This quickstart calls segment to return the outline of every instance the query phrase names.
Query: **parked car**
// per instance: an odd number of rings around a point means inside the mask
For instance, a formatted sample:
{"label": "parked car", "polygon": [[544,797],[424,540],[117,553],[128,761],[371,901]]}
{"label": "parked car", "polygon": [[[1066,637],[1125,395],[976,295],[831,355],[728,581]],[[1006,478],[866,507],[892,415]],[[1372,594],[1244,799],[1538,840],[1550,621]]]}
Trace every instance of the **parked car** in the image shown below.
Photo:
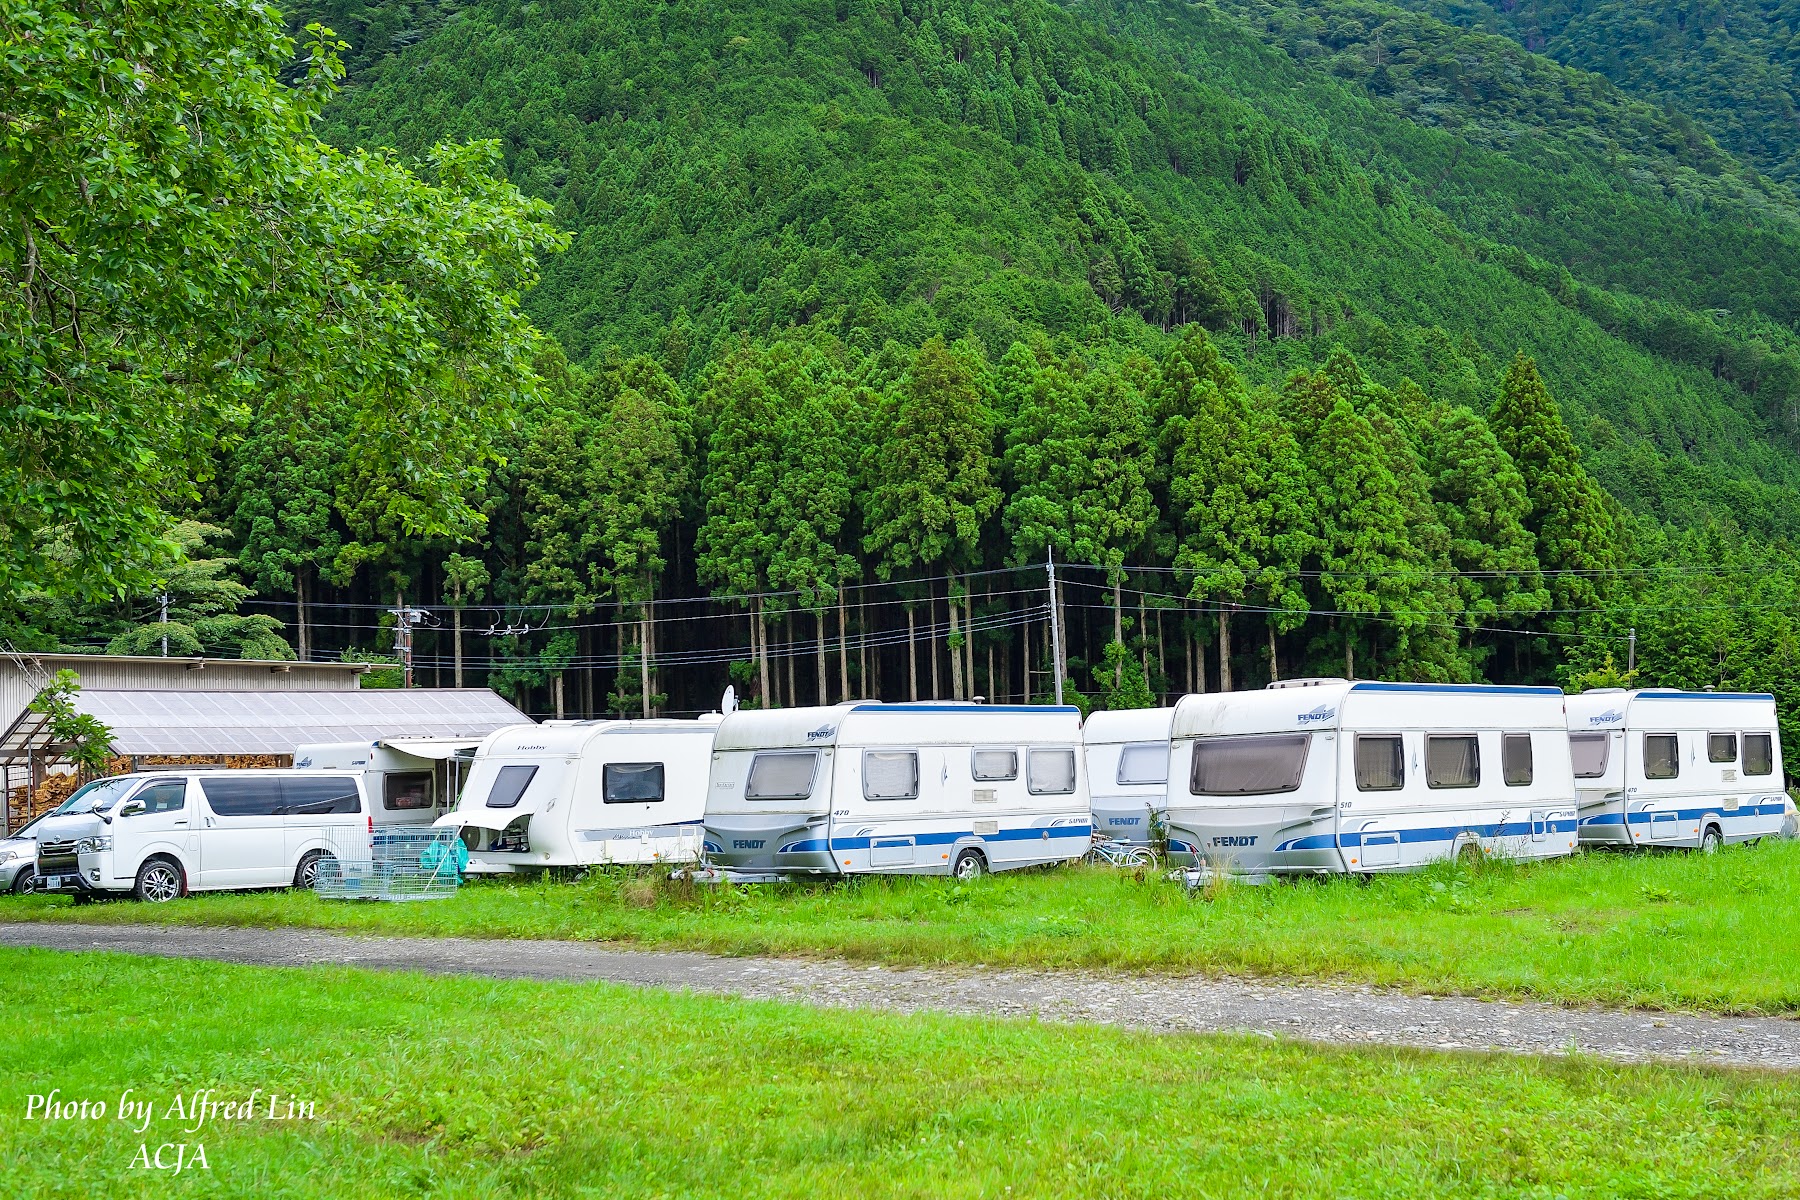
{"label": "parked car", "polygon": [[36,850],[35,829],[40,826],[49,814],[42,814],[0,841],[0,893],[25,894],[34,891]]}
{"label": "parked car", "polygon": [[373,820],[360,771],[282,770],[159,771],[116,777],[99,802],[44,823],[37,840],[37,888],[84,899],[97,894],[134,894],[145,901],[164,902],[191,891],[314,885],[320,865],[337,847],[365,842]]}

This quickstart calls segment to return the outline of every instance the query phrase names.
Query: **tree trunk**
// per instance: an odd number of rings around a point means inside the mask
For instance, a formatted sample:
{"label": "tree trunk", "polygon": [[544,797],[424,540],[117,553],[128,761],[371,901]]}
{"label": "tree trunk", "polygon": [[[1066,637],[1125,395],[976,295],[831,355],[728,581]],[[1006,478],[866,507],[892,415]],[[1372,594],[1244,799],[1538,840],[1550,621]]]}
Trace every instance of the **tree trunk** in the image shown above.
{"label": "tree trunk", "polygon": [[565,718],[564,688],[564,673],[559,671],[553,676],[552,685],[553,701],[556,718],[560,720]]}
{"label": "tree trunk", "polygon": [[[1113,636],[1116,643],[1123,645],[1122,608],[1122,575],[1115,574],[1113,584],[1114,632]],[[1115,659],[1115,670],[1114,685],[1115,689],[1121,685],[1123,659]]]}
{"label": "tree trunk", "polygon": [[967,682],[969,697],[976,692],[975,668],[976,661],[973,640],[972,595],[965,588],[963,609],[964,615],[964,636],[965,678]]}
{"label": "tree trunk", "polygon": [[1345,656],[1345,679],[1355,681],[1354,648],[1354,634],[1350,622],[1345,622],[1344,652]]}
{"label": "tree trunk", "polygon": [[453,591],[453,636],[454,686],[459,689],[464,687],[463,642],[462,592],[459,584]]}
{"label": "tree trunk", "polygon": [[1023,703],[1027,704],[1031,703],[1032,692],[1031,688],[1032,666],[1032,634],[1033,624],[1027,616],[1024,624],[1021,655],[1021,664],[1023,695]]}
{"label": "tree trunk", "polygon": [[796,680],[796,669],[794,648],[793,616],[791,610],[784,617],[783,624],[785,652],[785,664],[786,704],[790,707],[798,707]]}
{"label": "tree trunk", "polygon": [[947,645],[950,655],[952,700],[961,700],[965,698],[964,687],[964,648],[960,634],[959,619],[959,607],[955,593],[955,578],[952,574],[946,585],[946,595],[948,614],[948,632]]}
{"label": "tree trunk", "polygon": [[908,669],[909,697],[914,703],[919,699],[916,630],[916,614],[912,606],[907,606],[908,635]]}
{"label": "tree trunk", "polygon": [[859,681],[859,690],[868,698],[879,699],[879,680],[871,678],[868,650],[868,612],[866,602],[859,599],[859,635],[858,639]]}
{"label": "tree trunk", "polygon": [[1278,665],[1277,644],[1277,632],[1272,619],[1267,622],[1268,654],[1270,677],[1270,682],[1277,682],[1280,678]]}
{"label": "tree trunk", "polygon": [[816,653],[818,704],[822,706],[829,703],[827,675],[826,632],[826,608],[820,607],[815,609],[816,637]]}
{"label": "tree trunk", "polygon": [[1218,613],[1220,680],[1220,692],[1229,692],[1234,690],[1231,672],[1231,635],[1230,618],[1231,614],[1229,606],[1221,604]]}
{"label": "tree trunk", "polygon": [[771,695],[766,640],[767,634],[763,614],[763,602],[760,596],[753,601],[752,632],[753,653],[758,662],[760,687],[759,700],[762,707],[766,709],[774,707]]}
{"label": "tree trunk", "polygon": [[935,598],[928,583],[928,619],[933,633],[929,640],[930,664],[931,698],[937,700],[942,698],[939,645],[935,620]]}
{"label": "tree trunk", "polygon": [[308,616],[308,607],[306,591],[306,567],[302,566],[295,571],[297,616],[297,656],[300,661],[305,662],[310,660],[311,648],[311,632]]}
{"label": "tree trunk", "polygon": [[[1164,628],[1163,609],[1159,607],[1156,623],[1158,678],[1160,684],[1163,688],[1167,688],[1168,680]],[[1158,691],[1159,700],[1163,698],[1164,692]]]}
{"label": "tree trunk", "polygon": [[641,713],[644,718],[651,716],[651,693],[649,631],[649,610],[646,604],[640,617],[638,634],[639,646],[641,701]]}
{"label": "tree trunk", "polygon": [[848,654],[847,609],[841,586],[837,597],[840,643],[839,654],[840,676],[840,698],[846,702],[851,698],[851,693]]}

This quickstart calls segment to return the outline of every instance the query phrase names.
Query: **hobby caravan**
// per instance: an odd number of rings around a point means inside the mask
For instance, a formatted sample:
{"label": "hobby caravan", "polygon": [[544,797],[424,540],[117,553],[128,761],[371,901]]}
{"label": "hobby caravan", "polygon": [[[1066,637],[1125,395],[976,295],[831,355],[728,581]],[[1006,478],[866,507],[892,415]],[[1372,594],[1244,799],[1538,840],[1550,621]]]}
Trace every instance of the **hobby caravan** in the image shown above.
{"label": "hobby caravan", "polygon": [[1524,860],[1570,854],[1576,846],[1576,808],[1562,693],[1554,688],[1327,681],[1285,682],[1260,691],[1190,695],[1177,704],[1173,724],[1166,820],[1172,858],[1242,873],[1367,873],[1410,869],[1460,852],[1466,845]]}
{"label": "hobby caravan", "polygon": [[694,720],[659,719],[574,721],[509,727],[492,733],[477,750],[455,809],[435,823],[460,828],[473,865],[481,868],[520,869],[617,864],[680,863],[698,859],[709,756],[719,718],[715,715]]}
{"label": "hobby caravan", "polygon": [[1788,807],[1774,698],[1765,694],[1603,689],[1584,692],[1567,701],[1569,739],[1580,804],[1580,838],[1596,845],[1708,848],[1782,833]]}
{"label": "hobby caravan", "polygon": [[1154,827],[1166,801],[1173,708],[1093,712],[1083,724],[1082,732],[1095,832],[1138,845],[1151,846],[1156,840]]}
{"label": "hobby caravan", "polygon": [[1077,858],[1089,849],[1091,822],[1086,774],[1082,764],[1080,714],[1076,708],[949,703],[859,704],[730,713],[721,722],[713,749],[705,817],[707,858],[717,866],[736,871],[827,874],[902,873],[970,875]]}

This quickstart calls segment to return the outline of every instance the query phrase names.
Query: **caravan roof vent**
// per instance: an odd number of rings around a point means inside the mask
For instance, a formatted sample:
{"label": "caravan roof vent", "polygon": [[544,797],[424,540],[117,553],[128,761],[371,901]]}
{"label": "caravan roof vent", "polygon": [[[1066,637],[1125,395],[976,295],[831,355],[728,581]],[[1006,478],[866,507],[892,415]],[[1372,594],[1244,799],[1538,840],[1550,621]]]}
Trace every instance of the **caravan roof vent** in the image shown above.
{"label": "caravan roof vent", "polygon": [[1268,684],[1268,690],[1311,687],[1340,684],[1347,684],[1349,680],[1339,677],[1309,677],[1275,681]]}

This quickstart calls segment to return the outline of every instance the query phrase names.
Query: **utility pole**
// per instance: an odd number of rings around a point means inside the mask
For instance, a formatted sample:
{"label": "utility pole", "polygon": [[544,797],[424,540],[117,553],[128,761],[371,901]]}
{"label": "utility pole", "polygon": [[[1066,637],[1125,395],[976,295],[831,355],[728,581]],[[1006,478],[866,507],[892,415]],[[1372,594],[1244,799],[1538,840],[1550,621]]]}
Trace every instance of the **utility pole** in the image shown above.
{"label": "utility pole", "polygon": [[412,635],[414,623],[429,620],[429,611],[405,606],[402,594],[396,594],[397,606],[387,611],[396,618],[396,635],[395,648],[402,666],[404,688],[413,688],[413,642]]}
{"label": "utility pole", "polygon": [[160,623],[164,628],[161,638],[161,656],[166,658],[168,654],[168,637],[167,632],[169,596],[166,590],[160,594]]}
{"label": "utility pole", "polygon": [[1047,570],[1049,593],[1055,703],[1059,706],[1063,704],[1064,692],[1064,669],[1056,579],[1054,567],[1053,547],[1047,547]]}

